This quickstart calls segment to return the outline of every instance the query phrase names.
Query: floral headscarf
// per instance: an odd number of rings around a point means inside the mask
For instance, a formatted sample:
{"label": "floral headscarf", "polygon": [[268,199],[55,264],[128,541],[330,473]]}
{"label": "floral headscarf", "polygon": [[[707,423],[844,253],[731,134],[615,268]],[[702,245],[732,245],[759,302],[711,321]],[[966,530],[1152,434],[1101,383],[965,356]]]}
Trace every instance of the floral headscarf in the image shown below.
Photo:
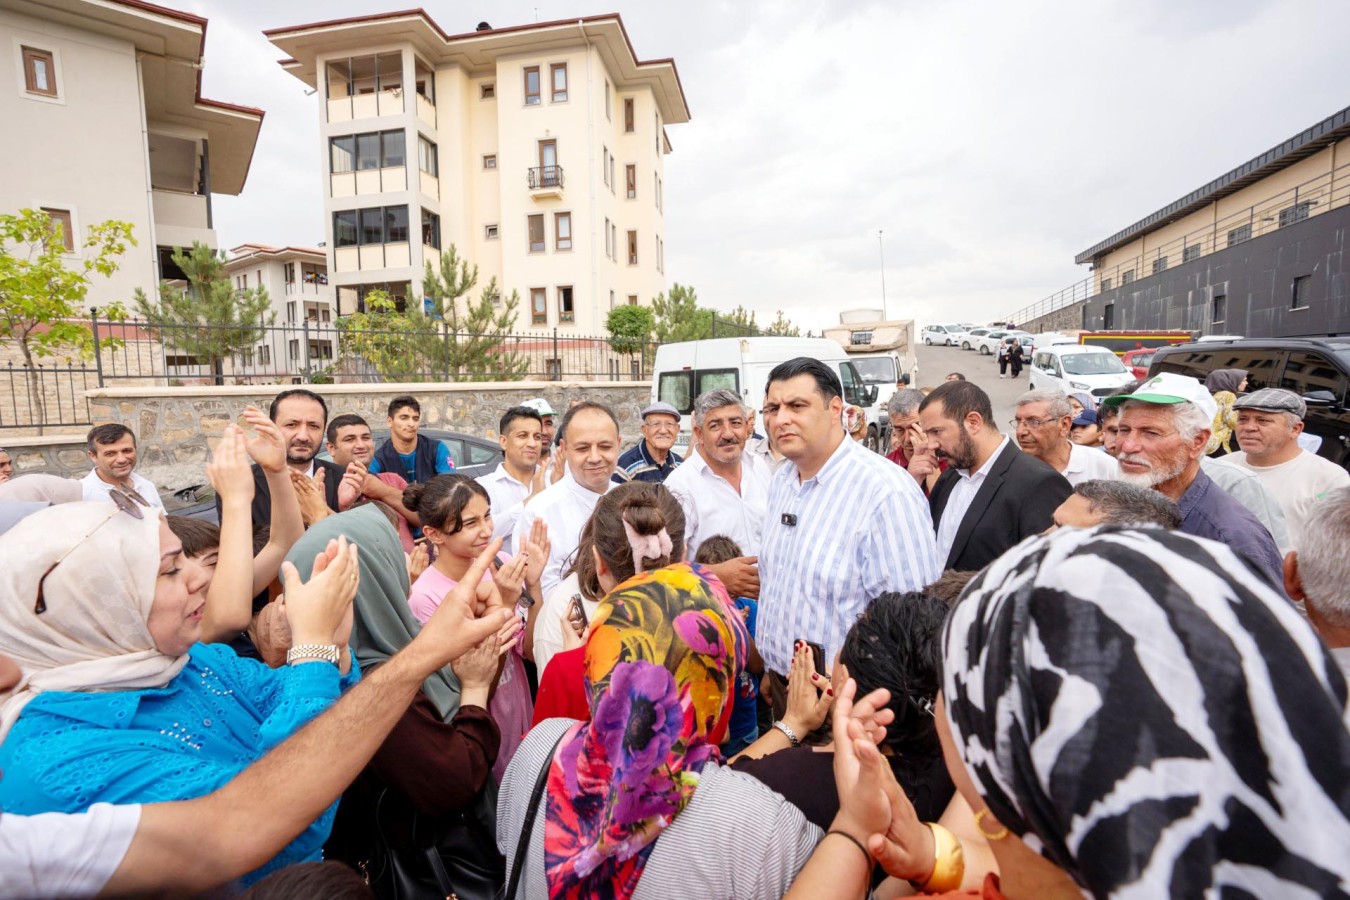
{"label": "floral headscarf", "polygon": [[545,869],[550,898],[625,898],[634,893],[654,841],[691,799],[704,764],[719,757],[717,746],[725,736],[735,679],[746,660],[748,636],[721,583],[700,566],[681,563],[638,575],[618,586],[601,602],[585,649],[585,675],[592,713],[592,721],[577,725],[562,738],[548,774],[545,835]]}

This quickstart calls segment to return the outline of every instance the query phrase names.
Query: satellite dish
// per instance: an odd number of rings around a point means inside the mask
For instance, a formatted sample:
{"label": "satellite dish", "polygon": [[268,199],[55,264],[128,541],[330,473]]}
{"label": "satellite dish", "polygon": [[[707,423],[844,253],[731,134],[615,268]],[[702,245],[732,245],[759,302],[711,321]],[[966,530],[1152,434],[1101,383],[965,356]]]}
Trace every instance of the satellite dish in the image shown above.
{"label": "satellite dish", "polygon": [[485,21],[480,21],[476,27],[477,32],[489,31],[493,30],[491,25]]}

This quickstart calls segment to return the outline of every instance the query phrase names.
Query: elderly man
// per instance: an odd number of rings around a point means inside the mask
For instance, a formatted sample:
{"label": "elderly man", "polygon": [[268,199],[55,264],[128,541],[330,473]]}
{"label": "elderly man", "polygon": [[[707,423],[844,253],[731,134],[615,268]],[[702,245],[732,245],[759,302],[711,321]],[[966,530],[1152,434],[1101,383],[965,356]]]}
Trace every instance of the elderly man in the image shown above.
{"label": "elderly man", "polygon": [[1083,481],[1119,478],[1119,466],[1111,457],[1069,440],[1074,418],[1068,398],[1058,390],[1041,389],[1025,392],[1017,398],[1014,419],[1009,423],[1015,430],[1015,436],[1021,450],[1039,459],[1063,475],[1074,487]]}
{"label": "elderly man", "polygon": [[1053,512],[1073,491],[1065,478],[1046,464],[1019,450],[992,422],[992,405],[986,392],[968,381],[944,383],[927,396],[920,407],[920,422],[934,454],[951,462],[952,467],[941,475],[928,498],[936,527],[938,552],[945,561],[944,569],[979,570],[1025,538],[1042,532],[1053,523]]}
{"label": "elderly man", "polygon": [[1308,619],[1324,640],[1345,676],[1350,680],[1350,571],[1346,551],[1350,544],[1350,488],[1340,488],[1330,492],[1310,510],[1297,550],[1286,554],[1283,564],[1284,585],[1290,597],[1304,604]]}
{"label": "elderly man", "polygon": [[919,424],[919,407],[925,396],[922,391],[915,389],[900,389],[886,403],[890,425],[890,451],[885,457],[910,472],[918,482],[926,495],[930,492],[938,477],[947,467],[946,460],[938,460],[928,449],[927,441]]}
{"label": "elderly man", "polygon": [[683,460],[672,449],[679,435],[680,413],[672,404],[664,401],[656,401],[642,410],[642,440],[618,459],[618,468],[613,477],[614,481],[620,483],[631,480],[662,484]]}
{"label": "elderly man", "polygon": [[1334,490],[1350,485],[1350,472],[1330,461],[1305,450],[1298,443],[1307,410],[1304,400],[1292,391],[1267,387],[1242,397],[1232,406],[1237,418],[1236,438],[1241,449],[1217,460],[1219,466],[1232,466],[1254,473],[1278,498],[1288,523],[1294,547],[1300,546],[1305,524],[1316,502]]}
{"label": "elderly man", "polygon": [[775,708],[785,702],[784,684],[798,639],[820,644],[828,661],[833,659],[850,627],[872,598],[889,591],[917,590],[940,575],[940,560],[935,550],[931,520],[922,493],[912,477],[845,435],[842,425],[842,388],[836,373],[819,360],[801,357],[777,365],[769,374],[765,397],[765,426],[775,446],[788,459],[771,481],[759,559],[761,586],[757,644],[769,671]]}
{"label": "elderly man", "polygon": [[1157,490],[1177,502],[1183,512],[1181,531],[1227,544],[1265,572],[1275,586],[1282,583],[1280,552],[1269,531],[1250,510],[1217,485],[1200,467],[1218,406],[1203,385],[1194,378],[1164,372],[1145,381],[1133,394],[1108,397],[1103,404],[1121,407],[1117,429],[1118,459],[1124,480]]}
{"label": "elderly man", "polygon": [[771,472],[761,459],[744,452],[748,426],[747,411],[735,391],[720,389],[705,393],[696,399],[693,408],[693,449],[687,460],[666,479],[665,485],[680,502],[685,514],[686,558],[692,559],[705,538],[720,534],[733,539],[747,556],[754,557],[759,554]]}
{"label": "elderly man", "polygon": [[1055,527],[1091,528],[1100,525],[1120,525],[1129,526],[1152,525],[1170,529],[1179,529],[1183,516],[1177,504],[1157,491],[1117,479],[1085,480],[1074,487],[1074,492],[1054,513]]}

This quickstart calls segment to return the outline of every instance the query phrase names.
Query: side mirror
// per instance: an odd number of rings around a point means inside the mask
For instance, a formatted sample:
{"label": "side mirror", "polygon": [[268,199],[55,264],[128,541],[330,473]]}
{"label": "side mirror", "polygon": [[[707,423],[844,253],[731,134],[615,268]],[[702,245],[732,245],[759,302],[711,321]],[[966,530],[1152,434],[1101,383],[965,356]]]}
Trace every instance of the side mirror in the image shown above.
{"label": "side mirror", "polygon": [[1302,398],[1308,406],[1317,406],[1322,407],[1334,405],[1337,401],[1335,396],[1330,390],[1317,390],[1305,394]]}

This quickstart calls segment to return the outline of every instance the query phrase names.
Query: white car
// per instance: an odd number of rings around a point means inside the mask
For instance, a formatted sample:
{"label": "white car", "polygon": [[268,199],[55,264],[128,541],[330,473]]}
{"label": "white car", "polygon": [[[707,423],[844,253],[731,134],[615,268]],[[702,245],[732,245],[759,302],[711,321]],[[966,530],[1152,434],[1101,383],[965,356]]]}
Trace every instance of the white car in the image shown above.
{"label": "white car", "polygon": [[975,349],[978,339],[986,335],[993,329],[986,327],[978,327],[962,332],[955,337],[956,345],[965,350],[970,350]]}
{"label": "white car", "polygon": [[947,346],[955,346],[955,337],[960,334],[964,326],[957,324],[944,324],[942,325],[929,325],[924,328],[922,334],[923,343],[928,346],[936,344]]}
{"label": "white car", "polygon": [[1101,346],[1069,344],[1048,346],[1035,352],[1030,359],[1029,378],[1031,389],[1051,388],[1060,390],[1067,394],[1080,391],[1088,392],[1097,400],[1108,396],[1135,378],[1113,351]]}
{"label": "white car", "polygon": [[972,349],[978,350],[981,355],[990,355],[996,353],[1001,339],[1012,332],[1005,329],[993,329],[972,341]]}

